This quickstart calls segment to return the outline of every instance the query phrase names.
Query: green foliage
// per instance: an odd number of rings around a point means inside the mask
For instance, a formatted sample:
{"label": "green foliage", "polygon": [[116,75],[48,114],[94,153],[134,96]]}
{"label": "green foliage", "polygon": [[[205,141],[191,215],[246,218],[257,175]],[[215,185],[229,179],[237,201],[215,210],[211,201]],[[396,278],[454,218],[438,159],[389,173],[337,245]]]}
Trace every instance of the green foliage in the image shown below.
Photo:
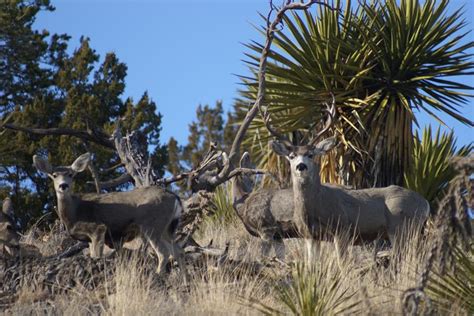
{"label": "green foliage", "polygon": [[[323,114],[324,103],[331,100],[330,93],[335,94],[337,109],[337,119],[332,132],[338,134],[341,144],[334,155],[326,158],[329,162],[323,170],[323,176],[343,174],[345,178],[338,181],[358,187],[379,186],[403,183],[403,174],[411,162],[413,142],[412,127],[416,121],[414,109],[424,111],[437,118],[435,110],[443,112],[464,124],[473,125],[471,121],[460,114],[460,106],[468,101],[468,95],[462,91],[474,89],[459,82],[457,76],[470,74],[474,66],[471,50],[474,42],[466,40],[465,27],[461,9],[448,15],[448,1],[428,1],[391,0],[387,1],[361,2],[354,5],[348,0],[344,8],[339,0],[334,2],[335,11],[325,6],[319,6],[316,13],[309,12],[299,13],[284,18],[284,29],[276,34],[273,49],[269,56],[267,71],[266,100],[275,126],[286,132],[301,130],[311,132]],[[275,171],[284,170],[274,165],[278,160],[271,157],[267,144],[269,136],[261,119],[255,119],[245,141],[252,150],[252,156],[261,162],[260,166]],[[248,102],[255,99],[257,83],[256,76],[242,77],[245,87],[238,102],[239,111],[244,112],[248,109]],[[254,76],[257,70],[262,44],[253,42],[246,45],[249,49],[247,62]]]}
{"label": "green foliage", "polygon": [[457,173],[452,163],[452,158],[456,156],[467,156],[472,152],[473,148],[472,144],[462,147],[456,151],[455,138],[453,132],[447,133],[441,133],[440,128],[438,128],[434,136],[432,132],[431,126],[425,128],[421,140],[417,131],[415,134],[412,162],[404,176],[404,186],[419,193],[429,201],[432,209],[437,209],[436,200],[440,200],[443,196],[451,180],[455,177]]}
{"label": "green foliage", "polygon": [[200,104],[196,110],[196,120],[190,124],[189,129],[190,134],[188,137],[188,144],[183,149],[182,158],[187,165],[193,167],[197,166],[209,148],[211,142],[215,142],[221,147],[223,143],[224,121],[222,116],[223,112],[222,102],[217,101],[215,107],[213,108],[208,105],[202,106]]}
{"label": "green foliage", "polygon": [[432,270],[426,289],[427,293],[439,312],[448,314],[452,312],[451,307],[455,304],[462,307],[467,315],[472,315],[474,311],[474,244],[471,244],[467,252],[459,247],[455,247],[453,251],[455,260],[455,269],[445,273],[440,273]]}
{"label": "green foliage", "polygon": [[[47,0],[38,1],[1,1],[0,7],[0,62],[2,69],[0,76],[0,117],[5,118],[8,114],[13,113],[9,123],[23,127],[46,128],[69,128],[83,130],[102,130],[108,133],[112,132],[117,119],[123,118],[123,130],[139,130],[146,136],[149,143],[154,146],[154,150],[150,155],[154,169],[161,175],[167,158],[166,146],[160,145],[161,115],[157,112],[156,105],[145,92],[136,104],[131,98],[123,100],[122,95],[124,91],[127,66],[112,53],[107,54],[102,61],[99,55],[90,47],[88,39],[81,38],[79,47],[71,54],[67,52],[69,37],[65,35],[50,34],[45,31],[40,33],[32,29],[32,25],[39,10],[54,10]],[[53,200],[48,180],[36,172],[32,165],[32,156],[37,153],[48,155],[53,165],[68,165],[80,154],[88,150],[95,153],[94,163],[102,181],[111,180],[124,171],[120,168],[109,168],[118,164],[119,160],[117,155],[104,147],[69,136],[48,136],[42,137],[5,129],[0,136],[0,182],[2,198],[7,194],[11,195],[22,226],[24,227],[46,211],[53,211]],[[78,190],[91,190],[92,186],[86,187],[85,182],[89,175],[83,174],[78,177]]]}
{"label": "green foliage", "polygon": [[211,201],[212,206],[213,210],[212,211],[213,215],[207,219],[212,222],[217,222],[219,225],[231,223],[236,217],[235,212],[233,208],[232,195],[231,188],[230,184],[222,184],[216,188],[216,189],[213,193],[213,197]]}
{"label": "green foliage", "polygon": [[301,315],[308,316],[346,314],[357,313],[360,307],[360,301],[352,301],[357,292],[349,290],[349,286],[345,282],[342,272],[338,269],[332,269],[332,265],[318,261],[314,262],[305,261],[303,262],[297,262],[293,268],[287,282],[280,282],[276,283],[274,288],[276,301],[286,308],[282,311],[276,307],[267,305],[256,301],[251,301],[251,305],[258,309],[263,315]]}
{"label": "green foliage", "polygon": [[175,138],[171,137],[169,141],[167,146],[168,150],[168,159],[167,170],[171,173],[175,175],[180,173],[182,169],[182,167],[180,163],[180,149],[177,141]]}

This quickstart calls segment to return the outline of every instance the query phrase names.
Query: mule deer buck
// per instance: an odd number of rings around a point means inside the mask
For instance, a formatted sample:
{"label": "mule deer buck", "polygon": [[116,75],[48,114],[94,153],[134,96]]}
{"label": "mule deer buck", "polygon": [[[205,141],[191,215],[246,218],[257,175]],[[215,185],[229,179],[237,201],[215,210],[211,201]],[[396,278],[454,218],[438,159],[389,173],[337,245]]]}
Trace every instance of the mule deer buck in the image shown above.
{"label": "mule deer buck", "polygon": [[36,168],[40,171],[47,174],[53,181],[57,199],[57,211],[60,219],[74,239],[96,242],[92,247],[100,252],[100,240],[103,229],[102,225],[106,226],[105,241],[109,245],[125,237],[130,239],[136,236],[126,237],[130,232],[130,227],[139,227],[138,231],[148,242],[160,261],[156,272],[160,274],[164,272],[171,253],[176,258],[180,267],[186,278],[183,261],[183,251],[174,241],[174,234],[182,212],[181,202],[176,195],[160,187],[154,186],[137,188],[127,192],[117,192],[102,194],[89,194],[79,195],[73,194],[71,189],[73,178],[76,174],[85,170],[90,160],[90,155],[86,153],[78,157],[71,166],[53,168],[48,160],[35,155],[33,161]]}
{"label": "mule deer buck", "polygon": [[[285,247],[283,239],[301,237],[294,222],[294,197],[292,188],[281,189],[271,188],[263,188],[253,191],[253,182],[249,175],[242,173],[232,179],[233,207],[248,232],[253,236],[261,238],[261,254],[267,257],[272,247],[278,259],[285,260]],[[245,152],[242,156],[240,162],[240,168],[251,168],[249,153]]]}
{"label": "mule deer buck", "polygon": [[[320,165],[315,162],[314,158],[325,154],[335,146],[336,140],[333,136],[317,143],[318,139],[331,127],[333,118],[335,114],[335,103],[333,99],[332,106],[328,106],[327,111],[329,115],[322,130],[305,145],[295,146],[285,137],[271,126],[267,112],[264,113],[264,121],[267,128],[272,135],[279,140],[272,142],[272,148],[275,153],[286,158],[290,164],[293,192],[294,214],[294,222],[300,233],[304,238],[311,242],[307,243],[308,247],[324,233],[334,234],[336,230],[353,233],[361,241],[371,241],[380,238],[389,239],[393,246],[396,233],[401,231],[404,225],[409,221],[422,225],[429,215],[429,203],[416,192],[394,185],[388,187],[357,190],[322,184],[319,173]],[[337,250],[342,254],[342,248]],[[336,249],[338,244],[336,239]]]}

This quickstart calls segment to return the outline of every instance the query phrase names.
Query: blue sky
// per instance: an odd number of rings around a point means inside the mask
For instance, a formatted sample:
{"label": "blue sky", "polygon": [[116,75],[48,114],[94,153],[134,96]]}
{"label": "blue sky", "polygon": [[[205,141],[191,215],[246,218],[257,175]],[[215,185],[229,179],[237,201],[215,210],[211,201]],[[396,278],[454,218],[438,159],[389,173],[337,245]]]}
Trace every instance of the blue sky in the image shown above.
{"label": "blue sky", "polygon": [[[80,35],[90,37],[91,45],[103,58],[107,52],[115,52],[120,60],[128,65],[128,73],[124,97],[131,96],[137,101],[146,90],[157,105],[158,109],[163,115],[162,141],[167,142],[172,135],[182,144],[186,142],[188,125],[195,117],[195,108],[200,104],[215,104],[216,100],[222,100],[225,108],[229,110],[237,94],[238,80],[235,74],[247,74],[247,69],[242,61],[244,49],[242,44],[252,39],[261,39],[251,24],[260,24],[261,20],[257,12],[268,12],[268,0],[182,0],[178,1],[146,0],[52,0],[52,4],[56,7],[55,13],[43,12],[39,14],[34,26],[38,29],[46,29],[53,33],[66,33],[72,36],[69,48],[74,49],[79,45]],[[460,145],[474,141],[474,133],[472,128],[461,125],[455,121],[442,116],[448,127],[454,129]],[[474,30],[474,0],[452,0],[450,6],[454,9],[464,5],[469,29]],[[463,114],[474,122],[474,98],[464,107]],[[425,115],[418,116],[422,126],[430,122],[436,123]],[[461,80],[473,87],[474,79],[466,77]],[[474,41],[474,34],[468,34],[469,41]]]}

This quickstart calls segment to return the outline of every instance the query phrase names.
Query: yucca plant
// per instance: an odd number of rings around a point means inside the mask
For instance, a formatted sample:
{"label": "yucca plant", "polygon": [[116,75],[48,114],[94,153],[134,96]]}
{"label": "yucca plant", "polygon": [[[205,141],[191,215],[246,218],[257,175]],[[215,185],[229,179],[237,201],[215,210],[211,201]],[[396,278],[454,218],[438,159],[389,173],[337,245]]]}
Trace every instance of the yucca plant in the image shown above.
{"label": "yucca plant", "polygon": [[[272,123],[285,132],[300,130],[311,131],[323,114],[324,102],[329,102],[331,92],[335,96],[337,107],[337,120],[332,132],[338,134],[342,144],[335,153],[327,158],[323,174],[335,178],[338,169],[343,176],[343,182],[359,187],[376,185],[403,184],[403,174],[411,162],[413,142],[413,125],[416,121],[414,109],[425,111],[436,118],[436,111],[443,112],[464,124],[474,125],[474,123],[460,114],[460,105],[467,102],[469,96],[461,92],[474,88],[459,82],[455,76],[471,74],[474,65],[471,52],[474,42],[465,41],[465,24],[461,9],[449,14],[447,10],[449,1],[388,0],[384,1],[360,2],[352,7],[351,1],[346,1],[345,7],[338,1],[334,1],[334,10],[326,6],[318,6],[316,11],[297,13],[284,18],[284,28],[275,37],[273,49],[269,57],[267,70],[266,103],[272,116]],[[283,169],[274,165],[279,161],[271,157],[267,143],[269,136],[260,119],[255,119],[247,136],[247,146],[252,149],[252,156],[261,163],[260,167],[275,171]],[[249,100],[254,100],[257,82],[254,76],[242,77],[245,87],[241,92],[238,108],[245,112]],[[254,75],[262,44],[253,41],[246,46],[250,49],[247,62]]]}
{"label": "yucca plant", "polygon": [[429,201],[432,209],[436,209],[436,201],[442,198],[445,191],[450,182],[457,174],[452,162],[452,158],[456,156],[466,156],[472,152],[473,148],[472,144],[464,146],[457,150],[456,147],[456,140],[452,131],[448,133],[446,132],[442,133],[439,127],[434,135],[430,125],[423,130],[423,136],[420,138],[417,130],[415,133],[412,162],[404,176],[404,186],[419,193]]}
{"label": "yucca plant", "polygon": [[207,219],[211,222],[217,222],[220,224],[226,224],[230,222],[236,218],[235,212],[233,208],[232,201],[232,194],[230,185],[224,184],[218,186],[213,195],[211,203],[212,203],[212,214],[214,214]]}
{"label": "yucca plant", "polygon": [[288,279],[284,281],[275,281],[274,290],[275,301],[280,303],[282,309],[276,306],[272,306],[250,299],[249,304],[265,315],[300,315],[304,316],[327,315],[331,315],[355,313],[359,310],[360,302],[353,297],[357,294],[354,290],[349,290],[349,285],[345,282],[343,273],[338,269],[333,269],[334,266],[325,262],[318,261],[312,262],[305,260],[295,264]]}
{"label": "yucca plant", "polygon": [[454,257],[454,269],[446,273],[441,273],[434,271],[431,272],[426,289],[427,293],[439,312],[443,313],[451,313],[453,305],[461,307],[467,315],[474,315],[474,244],[471,244],[467,252],[463,249],[459,247],[455,247],[453,251]]}

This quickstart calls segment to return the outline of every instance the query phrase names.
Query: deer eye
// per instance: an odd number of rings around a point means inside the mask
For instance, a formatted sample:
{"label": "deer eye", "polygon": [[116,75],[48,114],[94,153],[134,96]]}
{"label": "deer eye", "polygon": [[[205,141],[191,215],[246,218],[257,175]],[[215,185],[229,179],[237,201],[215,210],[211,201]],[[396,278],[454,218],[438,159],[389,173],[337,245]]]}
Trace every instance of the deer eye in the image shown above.
{"label": "deer eye", "polygon": [[312,153],[308,153],[307,156],[308,158],[312,159],[314,156],[314,154]]}
{"label": "deer eye", "polygon": [[287,156],[291,159],[294,159],[296,155],[294,155],[296,154],[292,152]]}
{"label": "deer eye", "polygon": [[52,175],[53,178],[56,178],[57,176],[56,172],[55,174],[54,172]]}
{"label": "deer eye", "polygon": [[67,176],[72,178],[73,177],[73,173],[69,172],[67,175]]}

